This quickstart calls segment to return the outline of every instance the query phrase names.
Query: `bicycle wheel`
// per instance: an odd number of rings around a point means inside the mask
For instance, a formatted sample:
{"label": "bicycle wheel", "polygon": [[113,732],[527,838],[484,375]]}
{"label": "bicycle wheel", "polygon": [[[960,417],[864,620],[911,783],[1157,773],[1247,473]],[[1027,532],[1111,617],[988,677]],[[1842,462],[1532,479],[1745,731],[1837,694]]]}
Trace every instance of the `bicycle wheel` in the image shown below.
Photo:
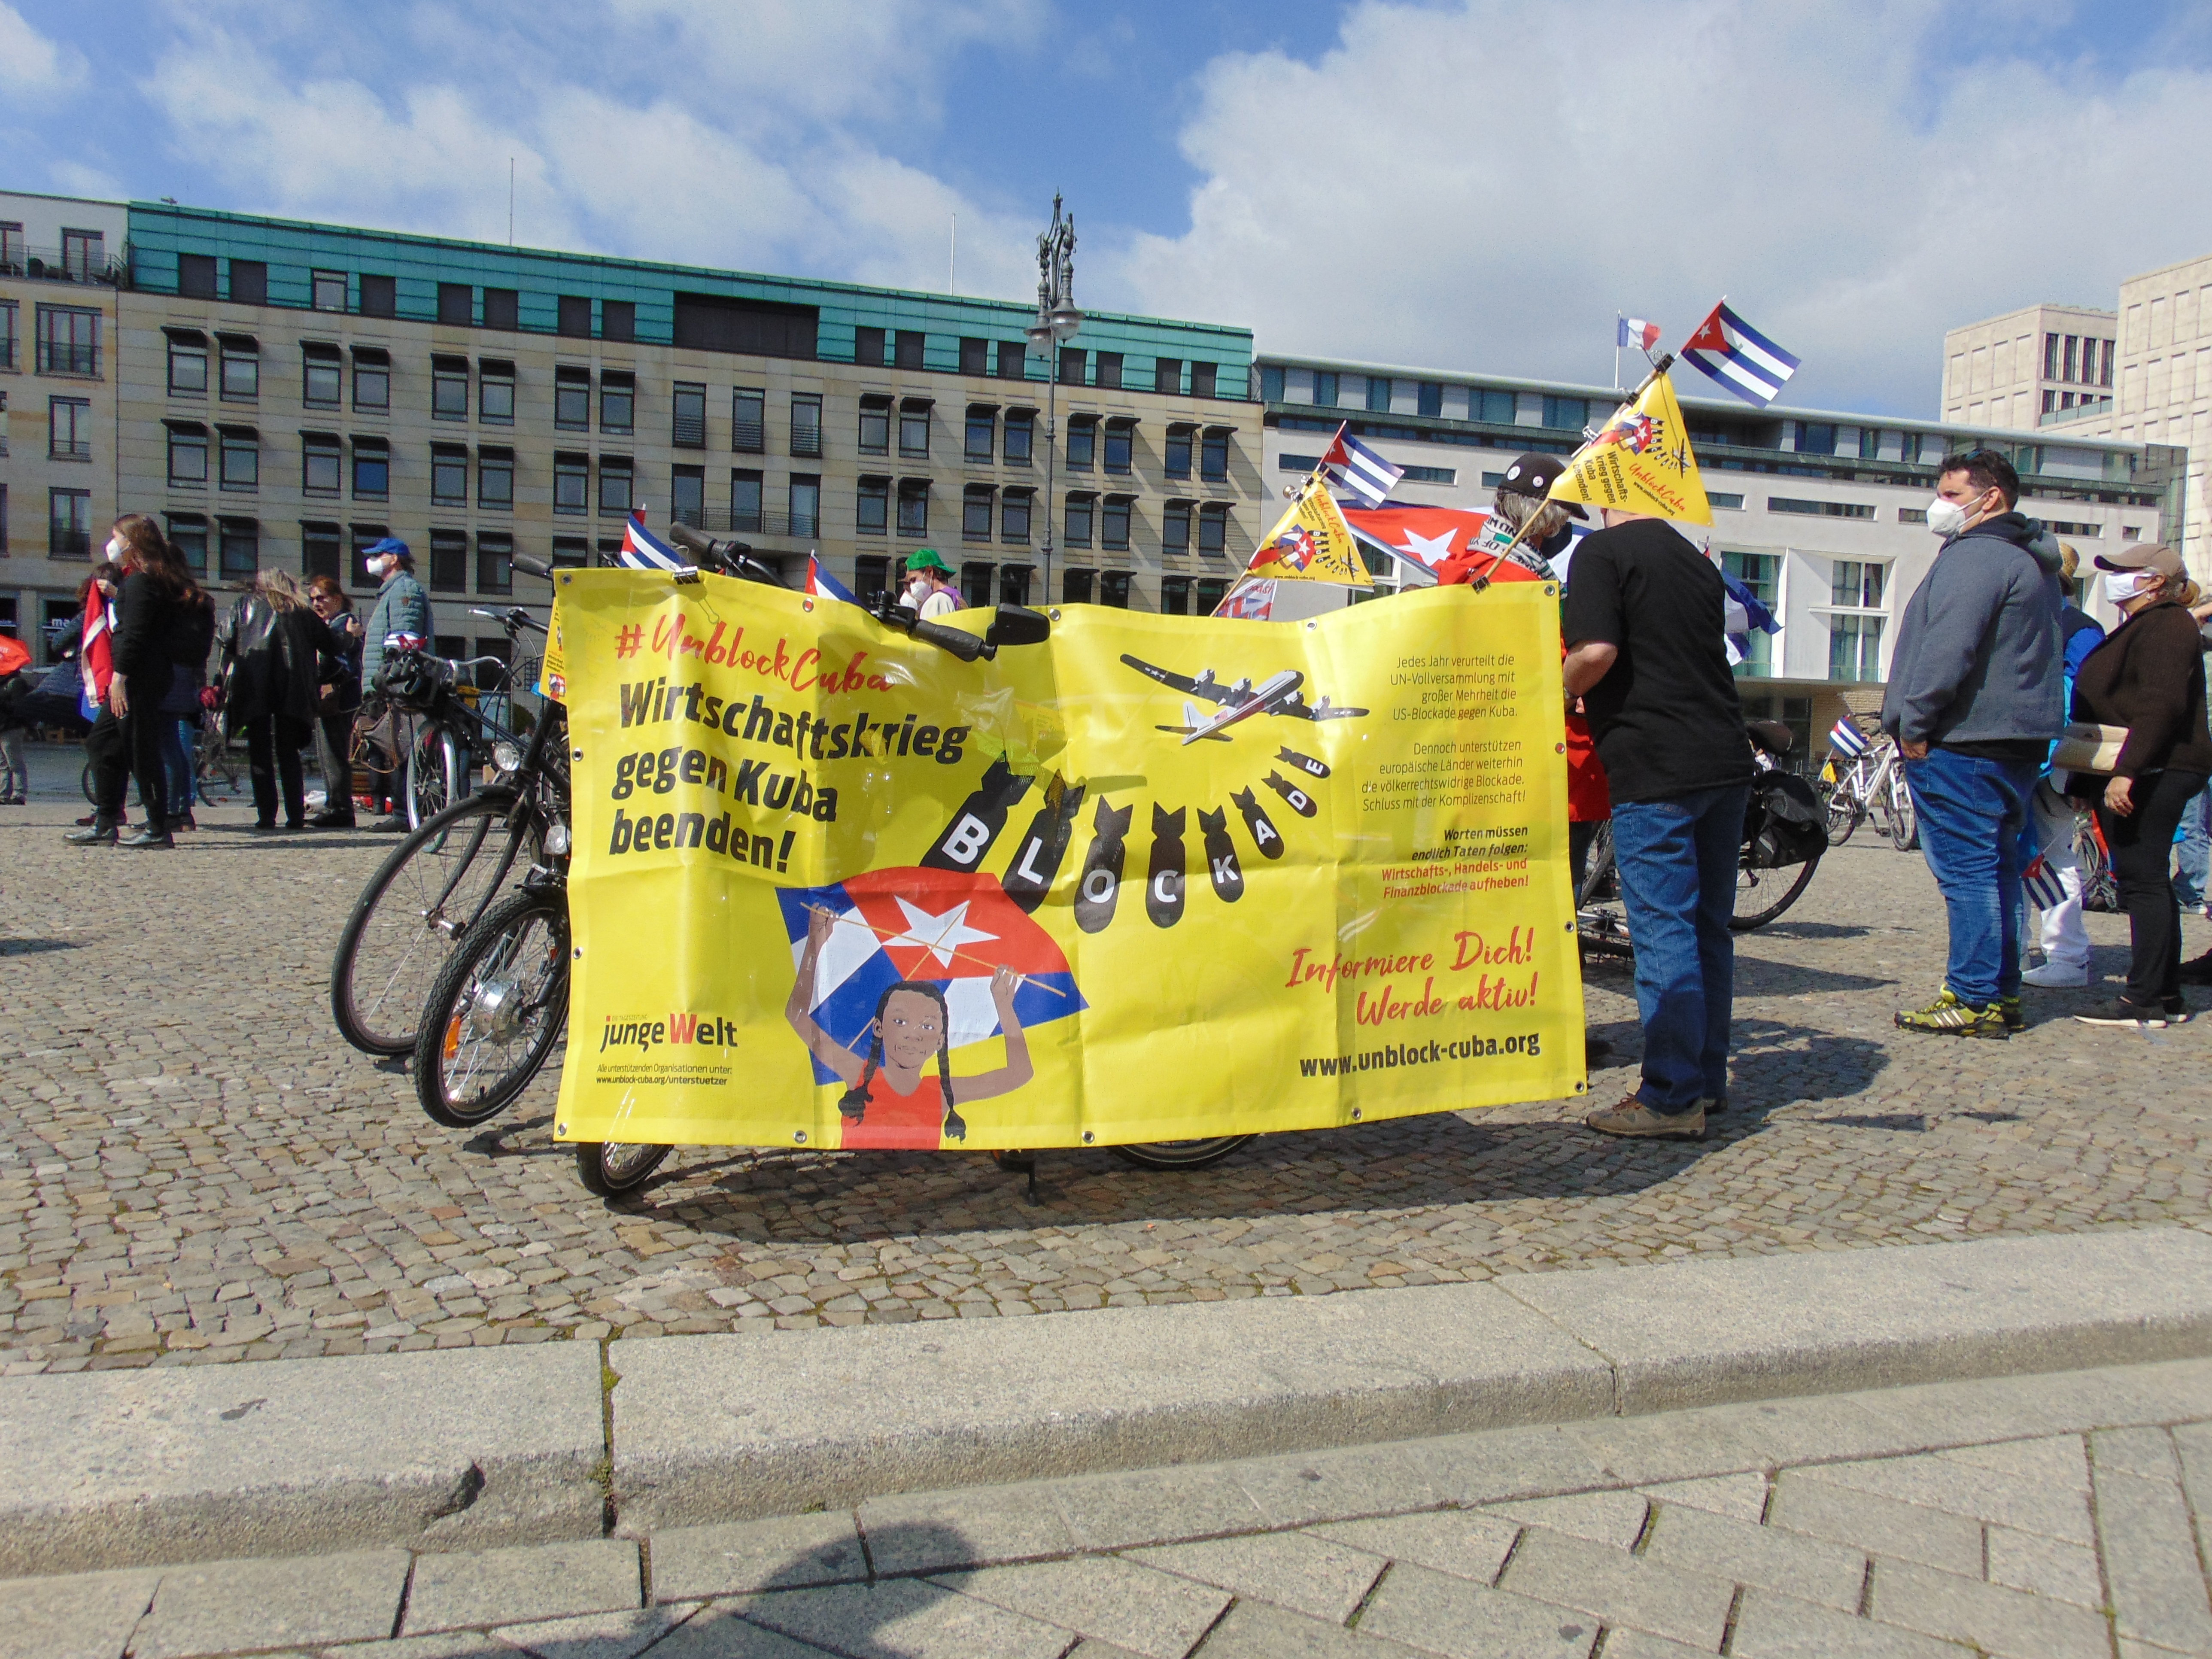
{"label": "bicycle wheel", "polygon": [[471,797],[408,836],[387,857],[363,890],[341,933],[331,968],[331,1009],[338,1030],[353,1047],[374,1055],[397,1055],[412,1052],[423,1002],[456,939],[489,907],[514,874],[528,868],[541,855],[542,823],[533,810],[510,828],[517,798],[502,790]]}
{"label": "bicycle wheel", "polygon": [[1825,791],[1827,840],[1830,847],[1840,847],[1848,841],[1864,817],[1865,810],[1854,791],[1848,777]]}
{"label": "bicycle wheel", "polygon": [[83,767],[81,777],[81,787],[87,800],[96,806],[98,803],[94,778],[94,764],[88,760]]}
{"label": "bicycle wheel", "polygon": [[1135,1143],[1116,1146],[1108,1149],[1123,1162],[1142,1168],[1156,1170],[1194,1170],[1206,1167],[1230,1156],[1254,1137],[1247,1134],[1155,1143]]}
{"label": "bicycle wheel", "polygon": [[611,1197],[632,1190],[649,1177],[674,1150],[673,1146],[629,1143],[575,1143],[578,1176],[587,1190],[600,1197]]}
{"label": "bicycle wheel", "polygon": [[2082,814],[2080,817],[2073,847],[2081,872],[2083,908],[2101,913],[2116,912],[2121,908],[2117,881],[2108,854],[2093,815]]}
{"label": "bicycle wheel", "polygon": [[1729,923],[1732,931],[1750,931],[1778,918],[1797,900],[1811,880],[1820,861],[1817,857],[1800,866],[1759,869],[1747,866],[1740,867],[1735,897],[1735,910]]}
{"label": "bicycle wheel", "polygon": [[426,723],[408,754],[405,789],[407,816],[411,827],[418,827],[471,793],[461,746],[450,729]]}
{"label": "bicycle wheel", "polygon": [[196,781],[204,793],[211,786],[218,782],[230,793],[236,793],[239,775],[217,715],[210,714],[206,717],[207,727],[200,740],[196,757]]}
{"label": "bicycle wheel", "polygon": [[546,1062],[565,1025],[568,995],[569,937],[566,894],[557,889],[517,891],[493,906],[448,957],[424,1005],[411,1068],[419,1102],[428,1116],[448,1127],[466,1127],[483,1122],[512,1103]]}
{"label": "bicycle wheel", "polygon": [[1889,837],[1894,848],[1901,852],[1911,850],[1919,845],[1917,814],[1908,786],[1901,775],[1893,775],[1891,780],[1888,823]]}

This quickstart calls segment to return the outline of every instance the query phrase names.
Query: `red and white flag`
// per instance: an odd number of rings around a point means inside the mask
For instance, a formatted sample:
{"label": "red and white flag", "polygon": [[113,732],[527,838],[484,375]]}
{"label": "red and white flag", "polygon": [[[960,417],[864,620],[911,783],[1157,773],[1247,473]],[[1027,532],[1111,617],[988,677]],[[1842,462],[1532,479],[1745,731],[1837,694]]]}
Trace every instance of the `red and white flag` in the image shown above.
{"label": "red and white flag", "polygon": [[106,704],[112,673],[112,611],[98,583],[89,585],[82,622],[80,669],[82,683],[81,711],[88,720],[96,720],[100,708]]}
{"label": "red and white flag", "polygon": [[1277,597],[1278,583],[1273,579],[1261,579],[1241,583],[1226,596],[1214,615],[1223,618],[1267,621],[1272,619],[1272,609]]}

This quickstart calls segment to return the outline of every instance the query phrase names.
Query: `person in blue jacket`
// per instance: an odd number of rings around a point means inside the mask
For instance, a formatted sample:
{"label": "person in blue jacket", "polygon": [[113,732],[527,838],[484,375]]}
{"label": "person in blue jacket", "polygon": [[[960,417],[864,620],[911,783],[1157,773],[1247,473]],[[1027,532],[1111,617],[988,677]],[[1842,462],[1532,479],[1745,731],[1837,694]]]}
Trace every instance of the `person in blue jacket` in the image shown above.
{"label": "person in blue jacket", "polygon": [[[2039,944],[2045,962],[2021,973],[2021,983],[2045,988],[2083,987],[2087,983],[2090,943],[2082,919],[2083,883],[2074,848],[2076,818],[2072,808],[2054,791],[2047,767],[2032,795],[2021,851],[2024,867],[2040,855],[2062,894],[2055,904],[2042,910]],[[2081,664],[2106,638],[2103,627],[2080,607],[2079,554],[2072,545],[2061,544],[2059,586],[2063,599],[2061,618],[2066,719],[2071,720],[2075,678]],[[2023,906],[2021,951],[2023,958],[2039,942]]]}

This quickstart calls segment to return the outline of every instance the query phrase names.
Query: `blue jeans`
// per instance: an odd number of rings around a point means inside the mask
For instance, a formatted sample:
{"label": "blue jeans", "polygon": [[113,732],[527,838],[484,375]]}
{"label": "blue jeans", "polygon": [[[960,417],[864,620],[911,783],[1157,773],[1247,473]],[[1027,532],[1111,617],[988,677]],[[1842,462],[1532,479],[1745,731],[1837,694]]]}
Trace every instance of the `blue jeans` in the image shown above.
{"label": "blue jeans", "polygon": [[1612,818],[1615,859],[1635,954],[1637,996],[1645,1042],[1638,1100],[1654,1112],[1672,1115],[1689,1112],[1704,1098],[1725,1098],[1732,1001],[1733,939],[1729,928],[1750,790],[1741,784],[1648,803],[1616,804]]}
{"label": "blue jeans", "polygon": [[173,818],[191,811],[197,800],[194,775],[196,769],[198,728],[188,720],[165,716],[162,732],[162,755],[168,790],[168,811]]}
{"label": "blue jeans", "polygon": [[2209,888],[2212,886],[2212,787],[2193,796],[2183,811],[2175,850],[2176,872],[2172,882],[2173,893],[2179,907],[2185,911],[2205,904]]}
{"label": "blue jeans", "polygon": [[1978,1008],[2019,992],[2021,977],[2019,936],[2022,908],[2021,839],[2040,768],[2036,762],[2006,762],[1968,756],[1935,746],[1923,760],[1905,762],[1905,775],[1919,823],[1923,854],[1946,904],[1950,939],[1945,984],[1957,999]]}

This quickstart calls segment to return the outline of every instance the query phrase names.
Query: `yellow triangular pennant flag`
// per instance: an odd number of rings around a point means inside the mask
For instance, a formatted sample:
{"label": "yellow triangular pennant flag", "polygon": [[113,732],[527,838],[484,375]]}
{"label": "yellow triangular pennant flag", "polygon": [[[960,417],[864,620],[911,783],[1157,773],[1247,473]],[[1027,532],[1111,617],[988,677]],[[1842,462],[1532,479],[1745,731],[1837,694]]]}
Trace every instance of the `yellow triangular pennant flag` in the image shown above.
{"label": "yellow triangular pennant flag", "polygon": [[1711,512],[1671,381],[1660,373],[1632,405],[1624,405],[1597,436],[1571,458],[1549,493],[1551,498],[1711,526]]}
{"label": "yellow triangular pennant flag", "polygon": [[1246,577],[1314,580],[1363,587],[1371,586],[1371,580],[1356,553],[1353,534],[1327,488],[1316,479],[1309,480],[1292,505],[1258,547],[1246,569]]}

